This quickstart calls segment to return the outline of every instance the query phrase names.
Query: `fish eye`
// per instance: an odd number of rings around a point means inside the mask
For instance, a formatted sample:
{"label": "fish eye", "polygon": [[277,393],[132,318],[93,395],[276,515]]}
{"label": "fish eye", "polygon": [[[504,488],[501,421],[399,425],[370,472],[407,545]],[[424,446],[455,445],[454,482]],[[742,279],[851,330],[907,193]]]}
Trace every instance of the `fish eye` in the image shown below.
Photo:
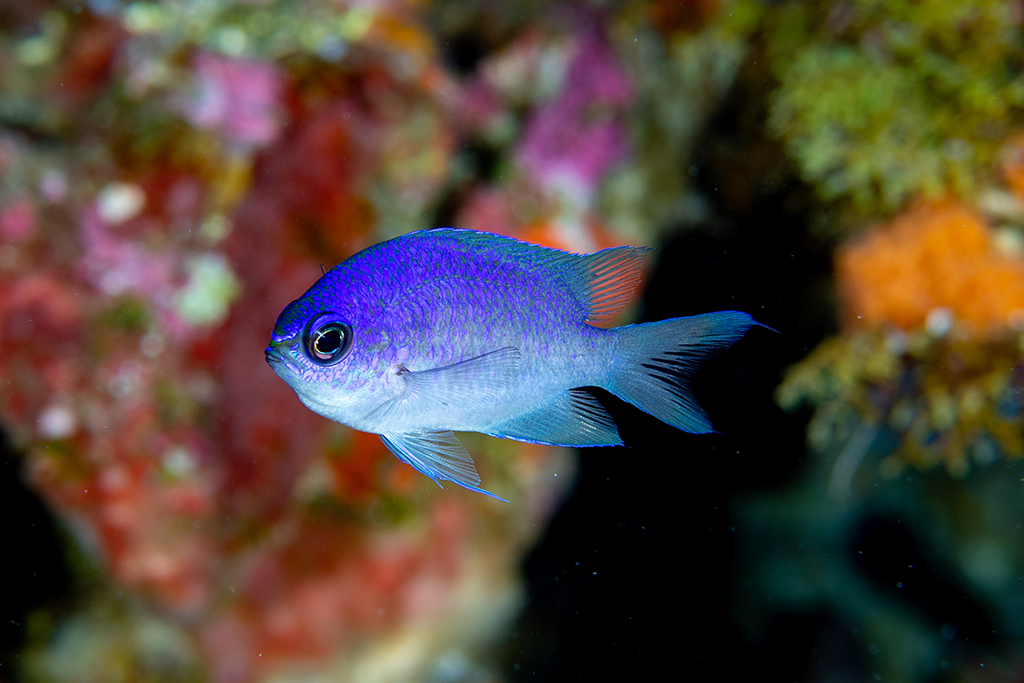
{"label": "fish eye", "polygon": [[325,366],[333,365],[339,362],[348,355],[352,341],[352,331],[350,326],[339,319],[338,315],[331,313],[324,313],[313,319],[307,327],[303,335],[303,347],[308,358],[318,365]]}

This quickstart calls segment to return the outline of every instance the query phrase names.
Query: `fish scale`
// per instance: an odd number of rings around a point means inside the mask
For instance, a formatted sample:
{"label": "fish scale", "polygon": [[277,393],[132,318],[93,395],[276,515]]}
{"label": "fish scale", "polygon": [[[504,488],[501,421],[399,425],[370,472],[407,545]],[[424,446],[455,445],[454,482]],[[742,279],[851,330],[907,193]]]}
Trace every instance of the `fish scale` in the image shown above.
{"label": "fish scale", "polygon": [[567,446],[621,445],[613,419],[586,387],[600,387],[677,428],[698,433],[711,431],[710,423],[690,392],[688,379],[704,360],[742,337],[756,322],[744,312],[728,311],[609,329],[596,328],[627,304],[639,280],[646,248],[618,247],[591,254],[572,254],[486,233],[452,229],[420,231],[369,247],[329,271],[279,316],[266,355],[269,364],[311,410],[357,429],[377,433],[395,455],[439,483],[446,480],[485,494],[473,462],[453,432],[472,431],[529,442]]}

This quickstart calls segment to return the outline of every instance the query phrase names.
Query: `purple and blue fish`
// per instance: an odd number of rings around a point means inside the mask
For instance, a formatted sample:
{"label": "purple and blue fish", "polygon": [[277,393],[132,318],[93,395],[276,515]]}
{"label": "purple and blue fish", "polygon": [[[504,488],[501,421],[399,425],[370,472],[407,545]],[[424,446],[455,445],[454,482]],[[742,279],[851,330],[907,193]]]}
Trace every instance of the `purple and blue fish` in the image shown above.
{"label": "purple and blue fish", "polygon": [[411,233],[367,248],[330,270],[277,318],[266,361],[312,411],[355,429],[375,433],[397,457],[437,482],[446,481],[498,498],[484,489],[472,460],[453,432],[475,432],[532,443],[576,447],[622,445],[614,419],[586,387],[600,387],[682,431],[707,434],[712,426],[690,390],[689,379],[704,359],[739,340],[755,322],[746,312],[726,311],[607,329],[599,327],[627,304],[640,278],[646,248],[616,247],[589,254],[574,254],[477,231],[441,228]]}

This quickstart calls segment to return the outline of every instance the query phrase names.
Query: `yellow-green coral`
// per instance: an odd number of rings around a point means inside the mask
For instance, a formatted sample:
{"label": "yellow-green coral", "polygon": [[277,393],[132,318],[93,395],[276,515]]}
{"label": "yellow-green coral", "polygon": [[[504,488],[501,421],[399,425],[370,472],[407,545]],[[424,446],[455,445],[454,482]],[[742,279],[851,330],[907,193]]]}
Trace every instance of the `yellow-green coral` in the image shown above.
{"label": "yellow-green coral", "polygon": [[1022,340],[1012,335],[992,341],[958,337],[936,338],[919,331],[909,337],[877,331],[833,338],[824,342],[806,359],[791,369],[777,391],[777,402],[788,411],[807,403],[816,409],[807,433],[812,446],[821,451],[843,448],[859,425],[868,425],[879,434],[875,447],[888,456],[882,472],[896,472],[908,463],[925,469],[942,461],[954,476],[963,476],[969,467],[968,456],[984,465],[1000,455],[1014,459],[1024,454],[1024,405],[1021,400],[1024,378],[1016,371]]}
{"label": "yellow-green coral", "polygon": [[815,185],[824,200],[850,199],[859,211],[893,210],[915,195],[936,195],[946,191],[969,193],[981,177],[990,172],[999,142],[1018,125],[1024,110],[1024,53],[1019,25],[1013,18],[1016,4],[1002,0],[975,0],[971,2],[858,0],[851,2],[789,3],[765,15],[768,53],[781,84],[771,100],[769,128],[785,142],[805,179]]}

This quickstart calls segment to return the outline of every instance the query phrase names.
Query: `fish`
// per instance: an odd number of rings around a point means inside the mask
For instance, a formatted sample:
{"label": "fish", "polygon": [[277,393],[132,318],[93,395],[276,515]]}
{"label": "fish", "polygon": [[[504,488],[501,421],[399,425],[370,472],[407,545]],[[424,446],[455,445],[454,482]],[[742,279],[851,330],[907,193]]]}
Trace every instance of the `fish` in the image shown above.
{"label": "fish", "polygon": [[454,432],[477,432],[504,439],[569,447],[622,446],[615,420],[590,389],[597,386],[685,433],[713,432],[709,419],[694,397],[689,380],[705,360],[739,340],[757,322],[745,312],[724,311],[616,327],[603,327],[628,304],[641,277],[647,247],[621,246],[579,255],[499,235],[457,228],[436,228],[414,232],[370,246],[330,269],[301,296],[281,311],[265,352],[266,362],[310,410],[354,429],[377,434],[392,453],[443,488],[442,480],[505,501],[482,487],[474,462]]}

